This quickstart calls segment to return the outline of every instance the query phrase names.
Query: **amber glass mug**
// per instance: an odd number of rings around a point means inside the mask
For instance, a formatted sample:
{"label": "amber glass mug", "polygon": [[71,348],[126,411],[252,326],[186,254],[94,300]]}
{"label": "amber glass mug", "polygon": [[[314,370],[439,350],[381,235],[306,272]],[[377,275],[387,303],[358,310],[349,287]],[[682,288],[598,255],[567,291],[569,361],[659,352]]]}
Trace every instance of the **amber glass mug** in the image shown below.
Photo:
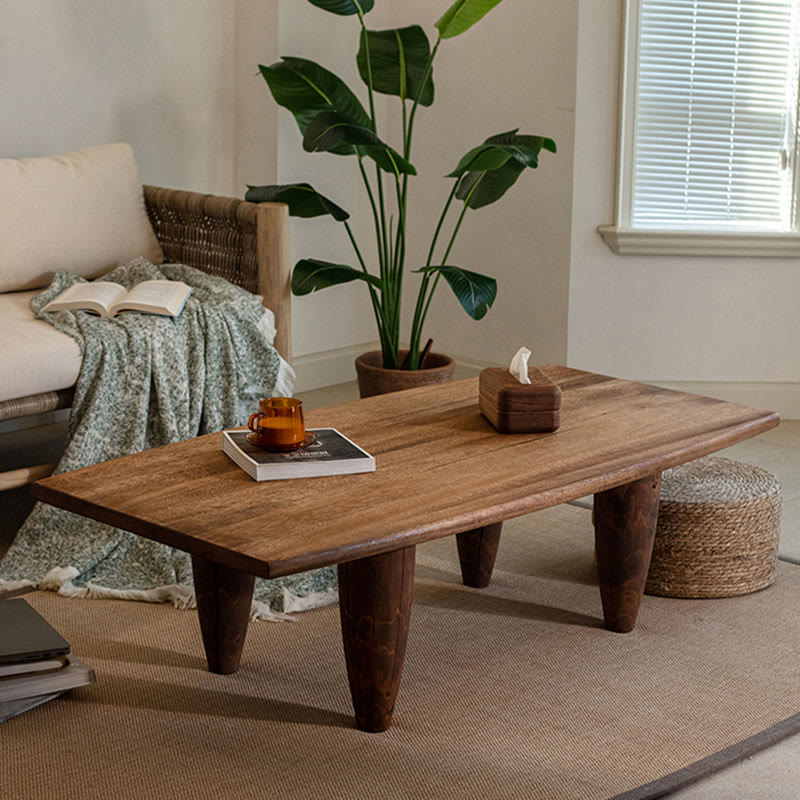
{"label": "amber glass mug", "polygon": [[248,426],[252,432],[250,439],[253,444],[264,449],[280,451],[296,449],[304,445],[306,438],[301,400],[294,398],[274,397],[262,399],[259,404],[259,411],[250,416]]}

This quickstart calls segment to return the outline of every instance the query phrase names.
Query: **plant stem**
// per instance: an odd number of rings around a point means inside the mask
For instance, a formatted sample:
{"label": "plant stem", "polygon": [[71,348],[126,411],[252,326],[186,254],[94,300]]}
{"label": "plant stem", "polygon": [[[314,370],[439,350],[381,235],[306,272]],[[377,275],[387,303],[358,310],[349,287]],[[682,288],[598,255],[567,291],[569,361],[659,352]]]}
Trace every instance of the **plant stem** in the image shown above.
{"label": "plant stem", "polygon": [[[454,244],[469,205],[469,201],[480,183],[486,175],[486,171],[483,171],[482,175],[474,184],[465,198],[462,210],[455,226],[448,245],[442,260],[442,266],[447,265],[447,260]],[[437,272],[436,277],[429,293],[423,310],[420,318],[419,327],[420,333],[423,327],[434,294],[441,276],[441,272]]]}
{"label": "plant stem", "polygon": [[404,144],[405,156],[408,159],[410,155],[414,121],[416,113],[423,90],[430,76],[434,59],[442,39],[439,38],[429,56],[421,84],[413,103]]}
{"label": "plant stem", "polygon": [[[390,287],[392,266],[391,257],[391,245],[387,231],[385,198],[381,168],[376,164],[376,177],[378,193],[379,214],[375,209],[374,198],[370,198],[376,220],[376,235],[379,253],[380,273],[384,288],[381,295],[384,324],[388,321],[393,329],[397,325],[394,320],[398,316],[392,306],[393,302],[392,293]],[[377,135],[377,123],[374,99],[372,67],[368,33],[364,21],[364,16],[360,6],[356,1],[366,57],[368,94],[373,130]],[[386,362],[388,353],[384,350],[384,360]],[[391,335],[391,331],[386,331],[387,335]],[[393,359],[396,360],[396,352]]]}
{"label": "plant stem", "polygon": [[[423,311],[425,294],[430,280],[430,273],[424,273],[418,294],[411,332],[410,347],[412,369],[417,368],[417,360],[419,356],[419,342],[421,338],[422,321],[421,316]],[[429,267],[433,259],[434,250],[444,222],[456,193],[459,181],[455,181],[439,219],[435,231],[429,250],[425,266]]]}
{"label": "plant stem", "polygon": [[[375,289],[368,281],[367,284],[375,318],[378,329],[381,342],[384,340],[382,313]],[[344,220],[344,225],[353,247],[358,260],[365,274],[370,274],[357,243],[356,239],[348,222]]]}

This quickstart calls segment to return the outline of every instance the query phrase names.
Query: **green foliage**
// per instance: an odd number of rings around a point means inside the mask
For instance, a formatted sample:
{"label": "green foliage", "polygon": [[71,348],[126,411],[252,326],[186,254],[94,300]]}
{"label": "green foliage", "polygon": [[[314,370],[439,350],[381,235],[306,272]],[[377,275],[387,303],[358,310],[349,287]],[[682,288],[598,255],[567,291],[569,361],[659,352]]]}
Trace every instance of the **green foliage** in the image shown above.
{"label": "green foliage", "polygon": [[478,273],[466,270],[453,266],[440,266],[436,267],[426,267],[416,271],[424,273],[437,273],[443,276],[464,309],[474,320],[482,319],[495,300],[497,292],[497,283],[495,279]]}
{"label": "green foliage", "polygon": [[309,0],[310,3],[320,8],[339,15],[355,15],[360,11],[365,14],[373,8],[374,0]]}
{"label": "green foliage", "polygon": [[362,280],[377,288],[383,287],[379,278],[357,270],[350,266],[337,264],[315,259],[303,259],[296,264],[293,271],[291,289],[294,294],[300,296],[332,286],[347,283],[356,280]]}
{"label": "green foliage", "polygon": [[539,154],[543,148],[556,153],[555,141],[546,137],[517,134],[518,129],[488,137],[485,142],[469,151],[460,161],[455,170],[446,177],[460,178],[456,192],[456,197],[465,201],[468,207],[476,209],[498,201],[516,181],[526,167],[534,169],[538,167]]}
{"label": "green foliage", "polygon": [[350,217],[349,213],[318,192],[307,182],[297,184],[257,186],[248,186],[248,190],[245,196],[245,200],[256,203],[267,202],[277,202],[286,203],[289,208],[289,214],[296,217],[309,218],[326,215],[330,215],[337,221],[346,221]]}
{"label": "green foliage", "polygon": [[500,0],[457,0],[435,24],[442,39],[452,38],[466,31],[482,18],[497,5],[502,1]]}
{"label": "green foliage", "polygon": [[[335,285],[361,281],[366,285],[376,321],[386,367],[399,367],[401,304],[406,256],[409,178],[417,173],[410,160],[415,118],[419,106],[430,106],[434,99],[433,64],[441,43],[468,30],[502,0],[455,0],[436,23],[439,36],[432,48],[424,29],[418,25],[386,30],[367,30],[363,16],[373,8],[374,0],[309,0],[314,6],[337,15],[357,17],[360,33],[356,64],[367,89],[368,104],[362,102],[343,80],[314,61],[290,56],[260,70],[275,101],[292,113],[302,134],[304,150],[356,157],[372,214],[377,248],[365,258],[348,221],[349,213],[306,183],[248,187],[246,199],[256,202],[285,202],[292,217],[330,216],[343,223],[361,269],[316,259],[303,259],[295,265],[291,282],[294,294],[303,295]],[[463,156],[449,176],[455,182],[436,225],[425,266],[415,271],[421,276],[411,330],[408,369],[418,369],[422,330],[438,283],[443,277],[470,318],[481,320],[497,298],[497,281],[492,277],[450,265],[449,257],[468,209],[477,209],[495,202],[505,195],[525,170],[538,168],[541,150],[557,151],[552,138],[522,134],[516,129],[492,136]],[[380,135],[376,126],[375,92],[399,98],[403,138],[396,150]],[[455,200],[463,201],[454,225],[446,225]],[[446,227],[450,231],[448,244],[440,248],[439,236]],[[374,178],[367,174],[365,158],[375,162]],[[393,192],[387,195],[386,182],[392,184]],[[479,100],[470,100],[479,109]]]}
{"label": "green foliage", "polygon": [[496,170],[481,172],[467,172],[458,184],[456,194],[457,198],[465,201],[466,206],[473,209],[477,209],[491,204],[500,199],[517,180],[525,168],[517,161],[511,160]]}
{"label": "green foliage", "polygon": [[[315,117],[326,111],[336,111],[349,117],[361,126],[372,127],[371,119],[356,96],[343,81],[331,72],[312,61],[300,58],[286,57],[270,66],[260,65],[259,69],[267,83],[275,101],[293,114],[300,130],[303,135]],[[353,147],[345,143],[338,149],[331,151],[341,155],[350,155],[354,153]]]}
{"label": "green foliage", "polygon": [[[364,82],[369,85],[371,72],[372,86],[375,92],[411,99],[419,98],[420,106],[430,106],[434,99],[432,72],[427,70],[430,53],[430,45],[426,34],[420,26],[414,25],[406,28],[377,31],[363,30],[357,60],[359,72]],[[368,67],[367,53],[370,62]]]}
{"label": "green foliage", "polygon": [[416,170],[410,163],[385,143],[369,128],[361,125],[345,115],[337,112],[323,112],[315,117],[306,130],[303,141],[303,148],[309,152],[339,152],[347,146],[354,152],[358,150],[375,161],[382,170],[395,174],[405,174],[416,175]]}

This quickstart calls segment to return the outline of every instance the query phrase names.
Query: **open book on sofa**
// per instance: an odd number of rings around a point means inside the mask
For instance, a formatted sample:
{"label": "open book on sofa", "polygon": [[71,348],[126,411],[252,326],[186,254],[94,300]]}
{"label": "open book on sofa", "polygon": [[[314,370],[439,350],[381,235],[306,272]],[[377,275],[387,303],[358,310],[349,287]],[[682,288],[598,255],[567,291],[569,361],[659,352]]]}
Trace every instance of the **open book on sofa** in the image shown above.
{"label": "open book on sofa", "polygon": [[178,317],[192,291],[191,287],[180,281],[152,280],[139,283],[129,290],[118,284],[111,282],[98,281],[74,284],[45,306],[42,311],[83,310],[97,314],[103,317],[112,317],[123,311],[136,311],[166,316]]}

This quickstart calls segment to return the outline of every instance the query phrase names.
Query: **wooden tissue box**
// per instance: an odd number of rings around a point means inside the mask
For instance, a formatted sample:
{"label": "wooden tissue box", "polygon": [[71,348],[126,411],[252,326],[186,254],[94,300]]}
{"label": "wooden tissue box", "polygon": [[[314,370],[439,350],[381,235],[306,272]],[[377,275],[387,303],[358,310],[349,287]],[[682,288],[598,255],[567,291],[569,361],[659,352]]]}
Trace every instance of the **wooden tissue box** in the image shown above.
{"label": "wooden tissue box", "polygon": [[529,433],[552,432],[558,429],[560,422],[561,390],[558,385],[549,379],[537,368],[529,367],[528,374],[532,384],[521,384],[506,368],[485,368],[479,375],[479,409],[500,433]]}

